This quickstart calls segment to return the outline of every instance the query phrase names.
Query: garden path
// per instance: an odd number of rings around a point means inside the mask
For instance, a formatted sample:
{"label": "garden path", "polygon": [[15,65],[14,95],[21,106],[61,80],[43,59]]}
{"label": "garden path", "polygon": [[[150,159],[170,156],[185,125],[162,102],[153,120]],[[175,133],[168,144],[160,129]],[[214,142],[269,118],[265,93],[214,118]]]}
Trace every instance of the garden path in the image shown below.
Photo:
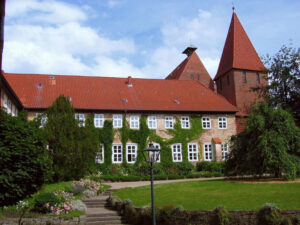
{"label": "garden path", "polygon": [[[105,181],[101,183],[103,183],[111,186],[111,188],[109,189],[116,190],[122,188],[137,187],[141,186],[145,186],[150,185],[150,181],[143,181],[125,182],[109,182]],[[183,182],[190,181],[194,181],[201,180],[199,181],[216,180],[222,180],[226,178],[224,177],[214,177],[212,178],[196,178],[186,179],[168,180],[156,180],[155,179],[154,184],[168,183]]]}

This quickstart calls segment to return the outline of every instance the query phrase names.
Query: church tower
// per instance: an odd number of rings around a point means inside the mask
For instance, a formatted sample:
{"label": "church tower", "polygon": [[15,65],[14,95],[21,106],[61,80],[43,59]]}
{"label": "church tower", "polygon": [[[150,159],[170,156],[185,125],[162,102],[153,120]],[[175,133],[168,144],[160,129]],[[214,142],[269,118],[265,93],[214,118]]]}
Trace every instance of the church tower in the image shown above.
{"label": "church tower", "polygon": [[251,91],[251,88],[263,85],[267,85],[267,80],[265,79],[266,73],[266,68],[259,57],[257,53],[240,22],[235,12],[233,12],[231,21],[224,47],[218,69],[217,73],[214,79],[217,87],[217,93],[222,95],[231,103],[239,108],[242,112],[249,113],[254,102],[259,101],[263,101],[257,92]]}

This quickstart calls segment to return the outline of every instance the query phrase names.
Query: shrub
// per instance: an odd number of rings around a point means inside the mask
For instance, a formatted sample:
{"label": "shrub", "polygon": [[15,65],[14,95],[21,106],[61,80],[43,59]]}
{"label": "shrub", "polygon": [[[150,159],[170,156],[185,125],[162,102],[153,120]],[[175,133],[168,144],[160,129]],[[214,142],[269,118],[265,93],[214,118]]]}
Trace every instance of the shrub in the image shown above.
{"label": "shrub", "polygon": [[58,196],[57,197],[54,193],[44,192],[37,195],[34,200],[34,206],[33,211],[42,213],[46,213],[51,212],[51,207],[53,207],[61,202]]}
{"label": "shrub", "polygon": [[71,200],[70,202],[75,210],[78,210],[82,212],[86,212],[87,208],[85,204],[80,200]]}
{"label": "shrub", "polygon": [[275,204],[270,203],[266,203],[259,212],[258,217],[258,224],[271,225],[280,225],[282,220],[282,216],[279,211],[279,210]]}
{"label": "shrub", "polygon": [[230,213],[222,206],[218,206],[214,211],[216,214],[215,223],[213,224],[220,225],[229,225],[230,223]]}
{"label": "shrub", "polygon": [[224,173],[225,163],[226,162],[215,162],[201,161],[203,162],[198,162],[196,165],[197,172],[198,171],[206,171],[213,172]]}
{"label": "shrub", "polygon": [[20,112],[18,117],[12,117],[2,110],[0,108],[0,187],[0,207],[14,204],[19,201],[36,192],[46,180],[47,176],[51,171],[47,153],[44,143],[43,136],[36,121],[27,121],[27,116],[25,112]]}

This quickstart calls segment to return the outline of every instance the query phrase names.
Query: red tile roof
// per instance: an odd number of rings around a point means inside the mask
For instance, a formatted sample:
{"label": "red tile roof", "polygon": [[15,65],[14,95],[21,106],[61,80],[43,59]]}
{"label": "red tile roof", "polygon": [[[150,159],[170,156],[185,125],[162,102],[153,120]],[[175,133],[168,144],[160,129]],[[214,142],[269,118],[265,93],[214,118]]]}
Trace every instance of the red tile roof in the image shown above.
{"label": "red tile roof", "polygon": [[221,76],[233,68],[237,69],[241,69],[259,71],[266,70],[266,69],[259,57],[249,38],[246,33],[237,16],[236,13],[233,13],[231,22],[227,36],[223,51],[217,73],[214,79],[215,81]]}
{"label": "red tile roof", "polygon": [[97,77],[83,76],[50,75],[30,74],[17,74],[5,73],[5,77],[18,96],[25,108],[36,109],[49,107],[59,95],[63,94],[72,98],[71,102],[75,109],[104,110],[153,111],[164,111],[213,112],[230,112],[234,113],[239,110],[232,105],[223,97],[215,93],[196,81],[186,81],[153,79],[142,79],[130,78],[132,86],[127,85],[128,78]]}
{"label": "red tile roof", "polygon": [[212,138],[213,142],[216,143],[222,143],[222,140],[219,138]]}
{"label": "red tile roof", "polygon": [[193,75],[195,80],[197,80],[197,77],[199,74],[200,78],[200,82],[205,86],[212,89],[213,91],[213,82],[209,74],[198,56],[196,52],[194,52],[188,57],[167,76],[166,79],[168,79],[183,80],[181,79],[189,80],[191,75]]}

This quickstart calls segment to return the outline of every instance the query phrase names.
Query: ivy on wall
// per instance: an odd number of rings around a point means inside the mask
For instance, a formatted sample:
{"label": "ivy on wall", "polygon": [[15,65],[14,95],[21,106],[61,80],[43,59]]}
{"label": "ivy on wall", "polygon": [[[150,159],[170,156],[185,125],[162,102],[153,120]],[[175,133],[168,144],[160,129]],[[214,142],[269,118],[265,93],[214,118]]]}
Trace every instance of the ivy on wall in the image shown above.
{"label": "ivy on wall", "polygon": [[[161,152],[161,165],[170,169],[174,163],[172,160],[172,155],[171,144],[178,143],[182,143],[182,155],[183,159],[182,164],[190,164],[188,160],[188,143],[199,138],[203,132],[202,125],[202,121],[200,116],[191,116],[190,121],[191,127],[188,129],[183,129],[181,126],[181,122],[177,117],[174,127],[174,129],[170,129],[164,132],[172,136],[170,139],[163,138],[156,134],[156,130],[150,130],[147,125],[147,115],[142,115],[140,119],[140,128],[136,130],[134,129],[130,129],[125,115],[123,118],[123,124],[122,128],[118,129],[123,148],[123,161],[122,165],[126,167],[128,166],[126,158],[126,145],[130,139],[130,141],[137,144],[137,154],[136,165],[139,165],[145,163],[142,152],[148,145],[149,141],[160,144]],[[112,126],[112,121],[105,121],[103,129],[99,129],[100,142],[104,144],[104,164],[108,165],[112,165],[112,145],[114,138],[114,130]],[[199,152],[201,157],[201,148],[200,146]],[[176,162],[176,164],[180,164],[180,162]]]}
{"label": "ivy on wall", "polygon": [[108,166],[112,165],[112,145],[114,138],[114,130],[112,125],[112,121],[105,120],[103,128],[99,129],[99,135],[100,141],[104,146],[104,164]]}

